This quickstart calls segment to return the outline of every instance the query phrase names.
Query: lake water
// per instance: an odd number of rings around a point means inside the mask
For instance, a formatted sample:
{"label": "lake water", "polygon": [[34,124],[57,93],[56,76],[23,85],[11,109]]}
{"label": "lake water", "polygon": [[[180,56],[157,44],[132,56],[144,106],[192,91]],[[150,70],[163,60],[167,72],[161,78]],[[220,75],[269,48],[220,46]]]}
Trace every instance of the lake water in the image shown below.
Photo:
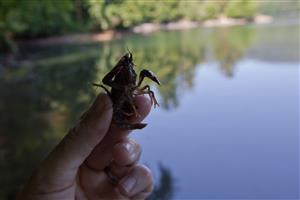
{"label": "lake water", "polygon": [[133,52],[138,71],[144,68],[153,70],[162,82],[162,86],[158,88],[153,85],[161,106],[153,111],[144,122],[150,123],[144,130],[135,132],[131,135],[142,144],[143,150],[141,162],[147,164],[153,171],[156,182],[156,189],[151,199],[299,199],[299,33],[299,25],[292,24],[286,25],[257,26],[251,25],[239,27],[202,29],[173,32],[158,32],[147,36],[131,35],[116,41],[94,44],[71,45],[44,47],[22,47],[16,67],[0,67],[0,199],[12,199],[16,191],[37,164],[64,135],[99,92],[87,84],[101,79],[125,52],[127,47]]}

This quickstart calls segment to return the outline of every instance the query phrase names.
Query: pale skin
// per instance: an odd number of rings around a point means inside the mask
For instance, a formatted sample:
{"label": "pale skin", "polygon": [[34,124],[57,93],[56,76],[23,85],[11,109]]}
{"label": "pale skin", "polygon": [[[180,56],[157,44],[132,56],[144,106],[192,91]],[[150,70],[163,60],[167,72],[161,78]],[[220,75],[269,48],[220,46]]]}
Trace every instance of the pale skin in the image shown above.
{"label": "pale skin", "polygon": [[[105,94],[100,94],[91,107],[82,117],[78,124],[72,129],[69,132],[58,145],[40,165],[30,179],[18,196],[18,199],[31,200],[69,200],[73,199],[82,200],[89,199],[93,200],[104,199],[123,199],[127,200],[144,199],[149,196],[153,188],[153,181],[151,171],[145,166],[137,163],[141,154],[141,148],[139,144],[128,137],[130,131],[120,129],[111,123],[113,110],[110,98]],[[143,95],[135,97],[135,102],[139,115],[131,118],[131,122],[140,122],[149,114],[151,107],[151,101]],[[114,179],[114,182],[107,174],[107,170]]]}

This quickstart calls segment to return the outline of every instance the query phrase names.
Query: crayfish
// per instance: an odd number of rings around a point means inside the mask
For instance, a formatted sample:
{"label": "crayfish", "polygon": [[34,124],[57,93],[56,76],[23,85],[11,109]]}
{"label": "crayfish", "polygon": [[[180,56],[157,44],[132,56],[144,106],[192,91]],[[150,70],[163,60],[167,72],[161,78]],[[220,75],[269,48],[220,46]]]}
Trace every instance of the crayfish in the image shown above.
{"label": "crayfish", "polygon": [[[93,83],[94,86],[102,87],[110,97],[112,101],[113,105],[113,117],[112,122],[120,128],[129,130],[134,129],[140,129],[144,128],[148,124],[142,123],[130,123],[130,116],[138,116],[137,108],[134,104],[134,97],[138,95],[144,94],[148,94],[154,107],[159,106],[154,94],[149,85],[141,86],[142,83],[145,77],[150,79],[160,85],[160,82],[155,75],[151,71],[143,69],[139,75],[139,79],[137,82],[137,75],[134,69],[134,66],[132,53],[129,52],[124,55],[113,68],[108,74],[106,74],[102,80],[103,85],[101,84]],[[104,85],[111,87],[110,92]]]}

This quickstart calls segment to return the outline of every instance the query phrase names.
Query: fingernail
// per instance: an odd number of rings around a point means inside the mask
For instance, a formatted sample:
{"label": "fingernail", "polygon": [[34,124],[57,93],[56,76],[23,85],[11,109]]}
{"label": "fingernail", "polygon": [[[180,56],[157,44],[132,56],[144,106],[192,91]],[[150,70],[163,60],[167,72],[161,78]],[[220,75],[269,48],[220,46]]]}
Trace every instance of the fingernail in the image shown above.
{"label": "fingernail", "polygon": [[137,181],[136,180],[134,177],[129,177],[127,178],[123,181],[121,183],[122,188],[126,191],[127,194],[131,194],[130,193],[135,186]]}
{"label": "fingernail", "polygon": [[122,147],[120,148],[122,148],[126,151],[131,155],[133,152],[134,154],[134,148],[132,144],[130,143],[123,143],[119,145]]}

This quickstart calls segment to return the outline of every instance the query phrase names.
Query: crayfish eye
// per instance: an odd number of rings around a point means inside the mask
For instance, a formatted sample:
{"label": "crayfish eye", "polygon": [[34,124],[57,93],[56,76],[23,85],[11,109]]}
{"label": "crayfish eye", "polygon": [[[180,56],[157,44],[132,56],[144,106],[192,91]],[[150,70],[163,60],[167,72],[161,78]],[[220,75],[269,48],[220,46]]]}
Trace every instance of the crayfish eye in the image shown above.
{"label": "crayfish eye", "polygon": [[132,53],[129,53],[129,58],[131,62],[133,59]]}
{"label": "crayfish eye", "polygon": [[132,53],[128,53],[127,52],[126,57],[130,63],[131,62],[132,62],[133,57],[132,59]]}

